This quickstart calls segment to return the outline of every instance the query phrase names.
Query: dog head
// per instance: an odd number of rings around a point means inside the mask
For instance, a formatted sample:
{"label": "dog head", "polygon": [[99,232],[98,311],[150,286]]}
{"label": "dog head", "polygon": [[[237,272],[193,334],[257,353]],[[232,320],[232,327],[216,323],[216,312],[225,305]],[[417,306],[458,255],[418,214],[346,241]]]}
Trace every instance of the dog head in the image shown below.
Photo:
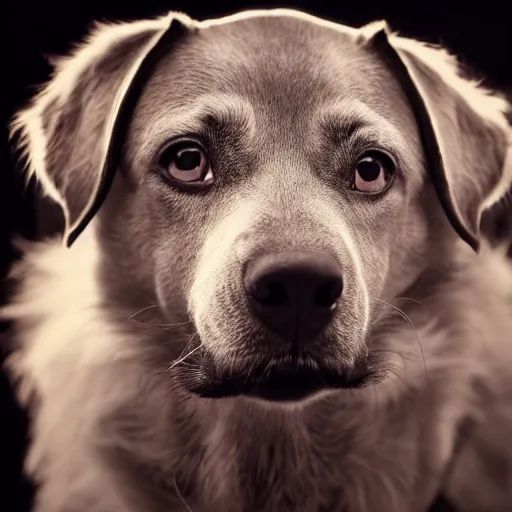
{"label": "dog head", "polygon": [[253,11],[217,20],[198,23],[179,13],[146,22],[101,27],[75,55],[61,62],[52,81],[14,122],[14,129],[21,131],[31,166],[48,194],[63,207],[66,243],[71,244],[96,213],[108,292],[117,301],[138,304],[154,299],[170,322],[189,320],[195,329],[188,364],[179,366],[176,377],[183,387],[202,396],[219,397],[243,394],[273,399],[299,399],[321,389],[360,386],[374,377],[375,362],[368,346],[378,300],[395,297],[413,284],[427,264],[432,243],[440,255],[447,254],[460,237],[477,251],[481,214],[503,196],[510,186],[509,134],[503,113],[507,103],[459,77],[455,62],[444,52],[391,34],[383,23],[353,29],[289,10]]}

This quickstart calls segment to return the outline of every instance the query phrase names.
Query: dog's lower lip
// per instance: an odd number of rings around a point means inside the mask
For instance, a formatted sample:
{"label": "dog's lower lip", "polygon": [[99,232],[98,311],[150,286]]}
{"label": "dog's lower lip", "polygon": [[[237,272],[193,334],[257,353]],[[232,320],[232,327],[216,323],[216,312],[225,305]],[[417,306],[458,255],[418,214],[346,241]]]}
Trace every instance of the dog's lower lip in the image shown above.
{"label": "dog's lower lip", "polygon": [[244,394],[269,401],[283,402],[288,401],[299,401],[306,398],[323,389],[320,379],[315,382],[309,379],[289,379],[285,381],[277,382],[269,382],[255,383],[246,390]]}
{"label": "dog's lower lip", "polygon": [[245,396],[263,399],[263,400],[280,402],[291,401],[298,401],[306,398],[323,388],[319,382],[313,382],[309,380],[288,378],[288,380],[281,380],[277,383],[275,380],[238,383],[226,380],[219,383],[213,386],[206,386],[196,391],[196,393],[203,397],[214,398],[224,398],[232,396]]}
{"label": "dog's lower lip", "polygon": [[225,398],[237,396],[246,396],[273,402],[295,402],[303,400],[323,390],[331,390],[363,387],[371,381],[373,374],[370,368],[350,378],[346,375],[338,374],[329,371],[296,369],[284,367],[258,378],[237,377],[207,378],[188,382],[185,386],[189,391],[203,398]]}

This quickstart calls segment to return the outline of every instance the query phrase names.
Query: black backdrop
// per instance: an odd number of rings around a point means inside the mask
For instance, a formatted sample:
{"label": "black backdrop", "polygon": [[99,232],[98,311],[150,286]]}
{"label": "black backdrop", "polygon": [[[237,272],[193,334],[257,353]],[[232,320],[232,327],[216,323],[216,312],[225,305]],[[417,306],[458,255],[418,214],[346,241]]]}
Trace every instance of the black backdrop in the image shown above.
{"label": "black backdrop", "polygon": [[[488,83],[512,92],[512,21],[505,1],[489,0],[485,2],[445,2],[394,0],[385,1],[367,0],[332,2],[316,0],[289,2],[215,2],[144,0],[135,1],[97,0],[66,2],[55,0],[2,0],[0,10],[0,32],[2,36],[1,87],[0,198],[0,278],[4,275],[13,256],[9,243],[10,234],[21,233],[29,237],[34,234],[34,215],[32,205],[33,190],[24,187],[7,141],[7,123],[14,110],[22,105],[33,91],[33,86],[47,79],[50,68],[44,56],[66,53],[71,42],[76,41],[84,35],[92,20],[124,20],[161,14],[171,9],[184,11],[194,17],[203,18],[225,15],[244,8],[283,7],[294,7],[334,20],[357,26],[381,18],[387,19],[391,26],[406,35],[437,43],[442,43],[461,57],[463,61],[488,79]],[[21,462],[27,433],[24,415],[14,406],[11,389],[4,374],[0,373],[0,510],[7,512],[27,511],[30,507],[30,487],[21,477]],[[0,340],[4,349],[8,341],[5,335]]]}

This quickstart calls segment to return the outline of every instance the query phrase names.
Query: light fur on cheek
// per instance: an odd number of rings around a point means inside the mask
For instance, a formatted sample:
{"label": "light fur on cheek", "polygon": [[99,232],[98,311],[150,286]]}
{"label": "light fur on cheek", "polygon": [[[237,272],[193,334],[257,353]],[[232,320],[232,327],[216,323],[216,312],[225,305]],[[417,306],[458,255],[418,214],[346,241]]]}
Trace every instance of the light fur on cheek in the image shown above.
{"label": "light fur on cheek", "polygon": [[[218,290],[219,283],[225,282],[230,276],[225,275],[232,266],[233,259],[239,260],[243,248],[237,241],[241,235],[250,230],[256,221],[258,213],[258,206],[256,202],[245,201],[237,203],[230,208],[230,212],[209,231],[200,253],[195,274],[195,278],[191,287],[188,305],[189,312],[205,345],[214,350],[216,355],[221,357],[228,348],[226,344],[221,343],[225,336],[222,311],[215,312],[215,295]],[[210,334],[203,337],[206,332]]]}

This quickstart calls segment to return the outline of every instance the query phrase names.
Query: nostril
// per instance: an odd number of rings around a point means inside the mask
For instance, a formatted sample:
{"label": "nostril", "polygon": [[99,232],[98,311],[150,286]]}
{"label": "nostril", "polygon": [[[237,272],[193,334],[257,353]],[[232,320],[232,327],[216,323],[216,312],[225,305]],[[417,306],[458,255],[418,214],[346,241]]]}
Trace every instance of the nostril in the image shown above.
{"label": "nostril", "polygon": [[253,296],[262,306],[269,307],[282,307],[288,302],[289,298],[287,290],[284,284],[276,281],[259,282],[258,285],[253,287]]}
{"label": "nostril", "polygon": [[334,309],[337,301],[341,295],[342,289],[342,285],[341,281],[333,281],[319,286],[316,291],[314,297],[314,303],[318,308],[328,310]]}

